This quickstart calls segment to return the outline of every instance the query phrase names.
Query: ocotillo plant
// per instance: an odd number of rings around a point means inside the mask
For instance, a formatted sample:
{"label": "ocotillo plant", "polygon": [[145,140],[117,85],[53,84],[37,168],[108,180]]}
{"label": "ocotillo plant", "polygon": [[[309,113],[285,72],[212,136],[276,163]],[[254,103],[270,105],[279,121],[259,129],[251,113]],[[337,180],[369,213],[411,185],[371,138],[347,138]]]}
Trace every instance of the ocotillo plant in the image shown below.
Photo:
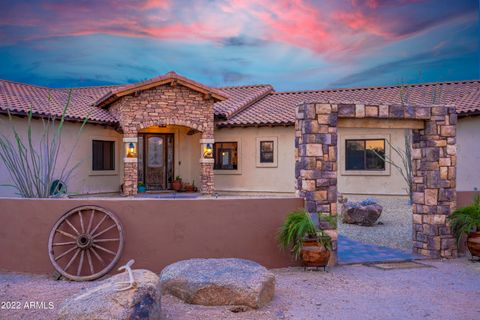
{"label": "ocotillo plant", "polygon": [[[70,91],[60,118],[59,120],[54,116],[40,118],[44,127],[39,135],[33,133],[33,112],[31,108],[28,113],[26,131],[26,138],[21,136],[15,127],[12,114],[8,111],[8,117],[12,131],[13,139],[7,134],[0,132],[0,158],[8,170],[10,176],[11,184],[3,185],[15,188],[17,192],[21,197],[28,198],[47,198],[58,193],[61,190],[52,190],[52,186],[57,189],[62,188],[60,183],[53,184],[54,180],[58,180],[67,183],[72,174],[80,164],[80,162],[70,165],[73,153],[78,143],[81,133],[87,122],[88,116],[82,122],[74,144],[72,146],[64,163],[59,163],[59,157],[62,140],[62,130],[64,126],[67,110],[70,104],[72,92]],[[48,96],[48,102],[51,103],[51,96]]]}

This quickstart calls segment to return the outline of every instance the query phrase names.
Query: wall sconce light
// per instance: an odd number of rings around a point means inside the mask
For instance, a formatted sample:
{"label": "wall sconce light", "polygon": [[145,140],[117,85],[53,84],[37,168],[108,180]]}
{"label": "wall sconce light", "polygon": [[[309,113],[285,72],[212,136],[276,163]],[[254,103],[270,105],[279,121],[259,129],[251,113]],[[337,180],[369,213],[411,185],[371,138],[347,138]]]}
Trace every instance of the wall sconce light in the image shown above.
{"label": "wall sconce light", "polygon": [[213,157],[213,144],[211,143],[207,143],[203,144],[203,158],[208,159],[214,158]]}
{"label": "wall sconce light", "polygon": [[209,163],[213,161],[213,153],[214,139],[200,139],[201,149],[201,162],[207,162]]}
{"label": "wall sconce light", "polygon": [[137,138],[123,138],[125,154],[124,161],[125,162],[136,162],[137,160]]}

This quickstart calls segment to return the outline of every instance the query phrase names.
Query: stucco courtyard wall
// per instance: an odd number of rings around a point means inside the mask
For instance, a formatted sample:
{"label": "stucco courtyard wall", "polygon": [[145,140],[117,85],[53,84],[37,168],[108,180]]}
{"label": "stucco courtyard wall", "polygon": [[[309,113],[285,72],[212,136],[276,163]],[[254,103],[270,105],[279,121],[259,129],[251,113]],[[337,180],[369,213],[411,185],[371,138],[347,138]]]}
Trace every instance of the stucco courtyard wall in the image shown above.
{"label": "stucco courtyard wall", "polygon": [[95,205],[100,206],[116,214],[122,223],[125,236],[125,247],[118,265],[124,264],[131,259],[136,259],[135,268],[146,268],[158,273],[167,265],[180,260],[192,258],[207,258],[234,257],[254,260],[269,268],[290,266],[295,264],[289,253],[280,250],[276,240],[277,232],[287,214],[303,206],[303,200],[299,198],[251,199],[205,199],[183,200],[133,199],[88,200],[52,199],[35,200],[27,199],[0,199],[0,220],[2,224],[0,231],[0,269],[11,271],[35,273],[50,273],[54,270],[49,260],[47,246],[50,231],[54,224],[65,212],[82,205]]}
{"label": "stucco courtyard wall", "polygon": [[[61,150],[58,161],[58,167],[61,168],[67,159],[70,152],[74,148],[72,156],[71,165],[80,162],[80,166],[76,169],[67,184],[69,192],[82,194],[108,192],[118,192],[120,188],[123,169],[123,162],[121,159],[122,136],[110,127],[91,124],[87,124],[84,128],[76,145],[77,136],[81,126],[79,123],[65,122],[62,133]],[[92,172],[92,140],[96,139],[112,140],[115,141],[116,152],[115,163],[115,170],[107,173]],[[13,132],[10,126],[14,125],[17,131],[24,139],[25,144],[27,141],[27,122],[25,118],[13,117],[11,123],[6,116],[0,116],[0,132],[5,135],[11,137],[14,142]],[[32,137],[39,140],[43,132],[43,125],[41,120],[32,120]],[[5,184],[11,184],[9,173],[3,162],[4,161],[0,161],[0,185]],[[0,186],[0,196],[15,196],[15,191],[13,188]]]}

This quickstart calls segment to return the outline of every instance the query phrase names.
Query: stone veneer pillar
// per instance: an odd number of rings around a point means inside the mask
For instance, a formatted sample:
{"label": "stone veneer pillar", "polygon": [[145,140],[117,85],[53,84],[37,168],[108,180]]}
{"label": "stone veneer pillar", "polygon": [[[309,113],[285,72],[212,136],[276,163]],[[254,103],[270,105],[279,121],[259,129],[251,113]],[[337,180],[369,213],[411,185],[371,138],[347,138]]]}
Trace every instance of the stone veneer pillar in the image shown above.
{"label": "stone veneer pillar", "polygon": [[205,158],[203,147],[204,144],[213,144],[214,140],[209,133],[205,133],[200,141],[201,151],[200,165],[201,183],[200,188],[200,192],[205,195],[212,195],[214,191],[214,159],[210,157],[211,158]]}
{"label": "stone veneer pillar", "polygon": [[433,106],[431,118],[425,122],[425,130],[413,130],[413,149],[412,153],[414,174],[413,197],[413,241],[414,252],[431,257],[457,257],[456,241],[452,236],[449,228],[446,223],[446,218],[456,207],[456,127],[457,117],[455,107]]}
{"label": "stone veneer pillar", "polygon": [[[297,195],[305,199],[305,209],[310,213],[320,213],[335,216],[337,211],[337,118],[407,119],[423,120],[425,124],[424,129],[413,129],[412,157],[414,174],[413,197],[413,251],[429,257],[455,257],[457,253],[456,243],[451,234],[446,218],[456,207],[456,114],[454,106],[437,106],[367,105],[352,103],[305,103],[298,106],[296,112],[295,135],[296,158],[295,169]],[[333,238],[335,251],[336,229],[328,232]]]}
{"label": "stone veneer pillar", "polygon": [[[137,194],[138,174],[138,158],[123,158],[124,166],[123,190],[123,195],[128,196],[133,196]],[[138,139],[136,135],[130,134],[128,136],[126,135],[123,140],[124,143],[122,147],[125,148],[125,142],[132,142],[137,143]]]}

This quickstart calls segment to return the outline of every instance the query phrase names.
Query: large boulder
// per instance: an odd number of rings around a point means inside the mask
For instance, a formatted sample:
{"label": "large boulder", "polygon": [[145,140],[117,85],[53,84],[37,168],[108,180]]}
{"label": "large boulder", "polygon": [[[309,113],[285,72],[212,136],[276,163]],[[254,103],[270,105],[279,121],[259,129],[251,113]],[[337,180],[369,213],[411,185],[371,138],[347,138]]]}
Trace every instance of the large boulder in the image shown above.
{"label": "large boulder", "polygon": [[163,293],[169,293],[188,303],[211,306],[218,305],[238,305],[258,308],[263,306],[272,300],[274,294],[275,280],[274,274],[255,262],[242,259],[229,258],[227,259],[195,259],[180,261],[170,265],[163,269],[160,275],[160,279]]}
{"label": "large boulder", "polygon": [[380,216],[382,212],[382,206],[378,204],[361,205],[361,203],[347,202],[342,204],[342,210],[341,215],[343,223],[351,224],[355,224],[365,226],[373,226]]}
{"label": "large boulder", "polygon": [[117,291],[117,289],[128,286],[124,284],[119,286],[115,283],[128,281],[128,274],[124,273],[113,276],[105,280],[100,281],[97,286],[90,288],[84,292],[67,299],[60,308],[57,319],[68,320],[89,320],[94,319],[98,320],[125,319],[160,319],[161,315],[161,288],[159,277],[154,273],[147,270],[138,269],[132,271],[136,285],[132,288],[124,291]]}

